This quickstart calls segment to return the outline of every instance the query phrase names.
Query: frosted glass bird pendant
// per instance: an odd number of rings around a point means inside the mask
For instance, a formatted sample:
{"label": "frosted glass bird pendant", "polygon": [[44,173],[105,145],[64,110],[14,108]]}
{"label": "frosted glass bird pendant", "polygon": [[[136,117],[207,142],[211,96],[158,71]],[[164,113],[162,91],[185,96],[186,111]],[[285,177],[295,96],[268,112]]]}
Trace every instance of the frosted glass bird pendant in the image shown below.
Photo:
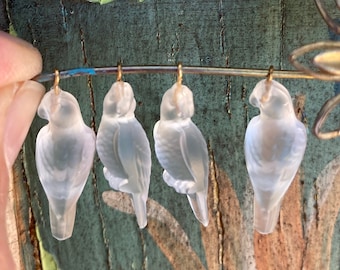
{"label": "frosted glass bird pendant", "polygon": [[189,88],[177,82],[171,88],[167,90],[163,96],[160,109],[160,120],[155,125],[154,129],[155,151],[159,162],[164,169],[163,174],[163,178],[165,182],[179,193],[186,194],[192,209],[196,217],[204,226],[208,225],[207,193],[208,187],[208,155],[206,143],[200,131],[191,120],[194,113],[193,95]]}
{"label": "frosted glass bird pendant", "polygon": [[84,124],[77,100],[71,94],[60,89],[57,95],[53,89],[45,94],[38,108],[38,116],[50,122],[39,131],[36,141],[36,164],[40,180],[49,201],[49,210],[52,235],[59,240],[64,240],[71,237],[74,225],[76,212],[76,205],[85,185],[92,166],[95,150],[95,134],[89,127]]}
{"label": "frosted glass bird pendant", "polygon": [[305,126],[296,118],[291,98],[287,89],[279,83],[273,80],[261,80],[255,87],[248,101],[255,107],[260,108],[260,115],[254,117],[250,122],[246,130],[244,147],[247,168],[254,191],[254,227],[259,233],[266,234],[273,232],[278,219],[281,203],[284,196],[295,176],[302,160],[306,146],[307,139]]}
{"label": "frosted glass bird pendant", "polygon": [[146,202],[148,197],[151,169],[151,154],[149,142],[145,133],[141,125],[135,117],[134,113],[136,105],[133,91],[129,83],[118,81],[113,84],[111,88],[104,98],[103,107],[103,113],[97,136],[97,151],[100,159],[104,166],[103,171],[105,177],[113,189],[130,194],[137,219],[138,224],[141,229],[147,225],[147,221]]}

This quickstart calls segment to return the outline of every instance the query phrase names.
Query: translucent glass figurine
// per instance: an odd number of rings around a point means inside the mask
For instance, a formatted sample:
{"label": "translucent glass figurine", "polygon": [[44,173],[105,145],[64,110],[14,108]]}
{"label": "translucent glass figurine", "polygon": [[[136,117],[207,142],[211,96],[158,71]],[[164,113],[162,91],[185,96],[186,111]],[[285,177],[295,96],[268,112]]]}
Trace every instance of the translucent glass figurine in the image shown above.
{"label": "translucent glass figurine", "polygon": [[59,240],[64,240],[71,237],[74,225],[76,212],[76,205],[85,185],[92,166],[95,150],[95,134],[89,127],[84,124],[78,103],[74,96],[67,92],[63,91],[57,86],[59,90],[56,92],[54,88],[45,94],[38,108],[38,116],[50,122],[39,131],[36,142],[36,164],[39,177],[48,199],[49,203],[49,211],[52,235]]}
{"label": "translucent glass figurine", "polygon": [[138,224],[141,229],[147,225],[146,200],[147,202],[151,170],[151,154],[149,142],[145,133],[141,125],[135,117],[134,112],[136,105],[132,88],[128,83],[122,81],[118,81],[113,84],[111,88],[104,98],[103,107],[103,113],[97,136],[97,143],[96,141],[98,155],[104,166],[103,171],[105,177],[113,189],[131,194],[132,200],[136,215]]}
{"label": "translucent glass figurine", "polygon": [[281,203],[284,196],[292,181],[296,174],[303,157],[306,146],[307,139],[305,126],[296,118],[291,98],[287,89],[279,83],[273,80],[262,80],[257,84],[249,98],[249,102],[255,107],[260,108],[260,115],[254,117],[250,122],[247,128],[245,136],[245,154],[248,173],[255,193],[254,204],[254,227],[259,233],[266,234],[273,232],[278,219]]}
{"label": "translucent glass figurine", "polygon": [[154,128],[155,151],[158,159],[161,165],[164,169],[163,176],[164,181],[170,186],[174,188],[178,193],[187,194],[188,199],[192,209],[196,217],[204,226],[208,225],[207,193],[208,187],[208,155],[206,143],[200,131],[191,120],[194,113],[193,95],[190,89],[180,83],[176,82],[172,87],[165,92],[161,104],[160,121],[157,122]]}

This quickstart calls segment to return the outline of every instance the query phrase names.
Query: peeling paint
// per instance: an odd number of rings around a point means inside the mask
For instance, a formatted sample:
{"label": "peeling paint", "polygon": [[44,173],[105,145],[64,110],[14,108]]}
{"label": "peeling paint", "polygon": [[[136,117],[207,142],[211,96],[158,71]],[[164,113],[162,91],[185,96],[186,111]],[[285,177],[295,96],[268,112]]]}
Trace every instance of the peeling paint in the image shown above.
{"label": "peeling paint", "polygon": [[223,255],[224,249],[223,245],[224,231],[222,220],[222,215],[220,209],[220,195],[219,186],[217,181],[216,176],[215,160],[213,151],[211,147],[210,143],[208,144],[208,148],[210,163],[210,176],[213,192],[213,211],[215,218],[215,222],[217,226],[218,234],[218,248],[217,246],[218,262],[221,268],[223,264]]}
{"label": "peeling paint", "polygon": [[248,125],[249,120],[248,109],[248,100],[246,100],[247,94],[247,89],[243,84],[241,93],[241,100],[243,101],[244,117],[244,125],[245,131]]}
{"label": "peeling paint", "polygon": [[64,5],[63,0],[61,0],[59,1],[61,9],[62,20],[62,24],[65,32],[67,31],[68,27],[67,23],[67,19],[68,13],[66,7]]}
{"label": "peeling paint", "polygon": [[35,263],[35,269],[38,270],[42,270],[42,264],[38,236],[36,230],[36,221],[32,207],[32,192],[28,183],[27,179],[26,168],[25,164],[28,162],[24,159],[26,159],[26,155],[22,152],[18,155],[20,156],[21,164],[22,171],[21,172],[22,178],[25,184],[25,192],[26,190],[29,205],[28,210],[29,211],[28,216],[29,216],[28,223],[29,229],[28,227],[29,233],[30,241],[33,247],[33,255]]}
{"label": "peeling paint", "polygon": [[220,32],[219,30],[220,46],[221,54],[224,55],[225,53],[225,34],[226,28],[224,15],[224,11],[223,0],[220,0],[219,3],[219,8],[218,14],[219,12],[219,16]]}

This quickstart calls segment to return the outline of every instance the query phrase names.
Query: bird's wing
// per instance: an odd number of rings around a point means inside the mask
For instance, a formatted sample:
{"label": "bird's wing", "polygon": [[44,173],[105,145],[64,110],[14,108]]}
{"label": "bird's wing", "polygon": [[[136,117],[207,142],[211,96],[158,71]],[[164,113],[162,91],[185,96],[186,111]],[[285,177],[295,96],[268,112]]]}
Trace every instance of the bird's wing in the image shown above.
{"label": "bird's wing", "polygon": [[36,148],[36,162],[40,180],[49,198],[57,198],[65,200],[77,200],[81,193],[85,184],[92,165],[95,149],[95,136],[92,130],[86,127],[88,130],[78,132],[80,133],[73,134],[72,138],[68,137],[61,137],[56,141],[52,141],[52,137],[47,126],[42,128],[37,137]]}
{"label": "bird's wing", "polygon": [[180,135],[180,146],[182,155],[186,166],[191,173],[193,178],[196,183],[198,190],[206,188],[208,184],[208,157],[207,146],[205,141],[200,131],[192,121],[190,120],[189,124],[184,127]]}
{"label": "bird's wing", "polygon": [[287,190],[292,182],[302,160],[306,144],[306,133],[304,125],[296,120],[296,124],[285,126],[281,126],[282,130],[278,133],[272,125],[267,125],[268,131],[264,128],[259,117],[254,117],[248,125],[245,137],[245,152],[247,168],[254,190],[255,195],[254,206],[254,225],[257,231],[264,233],[270,233],[274,230],[279,214],[282,199]]}
{"label": "bird's wing", "polygon": [[[170,182],[179,181],[193,181],[193,175],[188,169],[185,163],[184,158],[181,151],[180,141],[183,131],[182,125],[178,123],[169,123],[160,121],[155,125],[154,132],[155,146],[155,150],[158,160],[163,168],[168,172],[171,178],[167,179],[172,181]],[[171,186],[175,186],[168,181],[165,181]]]}
{"label": "bird's wing", "polygon": [[151,169],[151,155],[150,146],[146,135],[140,123],[134,118],[126,122],[120,124],[120,133],[118,137],[118,143],[117,147],[120,160],[123,167],[128,176],[128,180],[119,185],[119,191],[130,193],[132,198],[132,200],[136,215],[138,224],[140,228],[144,228],[147,224],[146,203],[148,197]]}
{"label": "bird's wing", "polygon": [[120,134],[120,124],[116,121],[111,121],[103,118],[101,122],[98,130],[97,139],[96,145],[98,154],[103,164],[110,173],[112,175],[117,178],[122,179],[126,179],[127,175],[121,163],[118,151],[118,142]]}
{"label": "bird's wing", "polygon": [[95,136],[92,130],[86,127],[86,130],[81,131],[77,134],[73,134],[73,138],[65,137],[66,138],[60,137],[57,142],[52,140],[51,134],[48,130],[48,126],[44,126],[40,131],[37,137],[36,148],[36,160],[39,176],[46,181],[56,181],[60,182],[72,180],[69,184],[74,185],[78,185],[78,181],[83,181],[87,176],[92,165],[95,148]]}
{"label": "bird's wing", "polygon": [[84,125],[84,129],[83,137],[82,154],[81,161],[78,167],[79,171],[79,179],[87,179],[93,164],[93,159],[94,159],[96,144],[95,146],[96,138],[94,131],[88,127]]}
{"label": "bird's wing", "polygon": [[44,187],[45,189],[45,181],[51,181],[50,173],[50,169],[52,165],[49,160],[46,156],[46,148],[49,147],[50,143],[49,143],[47,138],[49,135],[48,129],[49,129],[47,125],[40,130],[37,136],[36,143],[36,153],[35,155],[36,165],[39,177],[41,180]]}
{"label": "bird's wing", "polygon": [[[291,141],[288,155],[284,163],[286,167],[286,168],[282,175],[283,181],[286,180],[293,179],[296,173],[299,168],[304,155],[307,143],[307,139],[306,130],[305,126],[300,122],[297,119],[296,122],[297,124],[295,128],[294,133],[292,136],[293,137]],[[277,165],[280,166],[280,164]]]}
{"label": "bird's wing", "polygon": [[267,167],[262,158],[261,149],[261,145],[262,141],[263,131],[260,126],[260,120],[258,116],[255,116],[249,123],[246,130],[245,137],[245,143],[244,145],[246,162],[247,166],[248,173],[249,173],[251,177],[253,173],[254,174],[262,168],[272,169]]}
{"label": "bird's wing", "polygon": [[247,129],[245,139],[245,153],[248,172],[255,190],[256,189],[260,192],[265,192],[270,201],[270,204],[275,205],[282,197],[288,188],[296,173],[302,160],[306,144],[306,140],[304,134],[304,130],[300,128],[287,128],[287,133],[279,133],[272,137],[263,130],[260,119],[256,117],[250,121]]}
{"label": "bird's wing", "polygon": [[197,219],[205,226],[207,226],[209,221],[208,214],[207,202],[208,180],[208,167],[209,163],[208,157],[207,146],[205,141],[200,131],[192,121],[190,120],[188,125],[184,127],[183,131],[180,137],[180,145],[181,151],[185,164],[192,175],[195,182],[195,185],[191,189],[187,195],[190,205]]}
{"label": "bird's wing", "polygon": [[139,193],[147,191],[149,187],[151,168],[151,154],[149,142],[145,133],[142,127],[139,122],[135,119],[134,119],[120,125],[120,133],[118,137],[118,143],[117,148],[120,161],[124,169],[128,176],[128,183],[125,185],[120,187],[121,191],[132,193]]}
{"label": "bird's wing", "polygon": [[190,205],[197,219],[206,227],[208,223],[207,195],[208,185],[208,155],[206,143],[199,129],[190,120],[185,123],[174,123],[166,125],[165,123],[158,122],[155,126],[154,130],[155,146],[156,154],[159,161],[164,169],[163,176],[164,181],[170,186],[174,188],[178,193],[187,194]]}

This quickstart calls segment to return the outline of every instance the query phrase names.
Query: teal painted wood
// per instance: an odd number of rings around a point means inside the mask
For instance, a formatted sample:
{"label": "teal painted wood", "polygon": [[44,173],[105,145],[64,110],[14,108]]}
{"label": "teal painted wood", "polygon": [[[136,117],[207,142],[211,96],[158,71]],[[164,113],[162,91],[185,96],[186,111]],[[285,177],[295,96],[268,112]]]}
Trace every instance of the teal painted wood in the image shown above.
{"label": "teal painted wood", "polygon": [[[27,0],[9,2],[9,11],[13,25],[19,36],[33,43],[42,52],[45,72],[81,67],[112,66],[122,59],[123,65],[174,65],[180,60],[184,65],[225,66],[244,68],[268,68],[271,64],[277,69],[293,69],[288,60],[288,56],[293,49],[317,41],[330,39],[330,33],[318,13],[313,1],[292,0],[280,1],[263,0],[259,1],[158,1],[146,0],[141,2],[119,0],[103,6],[82,1],[34,1]],[[93,172],[90,176],[78,204],[74,233],[71,239],[61,242],[52,238],[49,226],[48,203],[37,176],[34,158],[35,139],[39,130],[45,123],[36,117],[24,146],[24,163],[31,196],[29,200],[46,250],[53,255],[60,269],[171,269],[171,265],[147,230],[139,230],[134,216],[123,213],[109,207],[102,201],[102,194],[110,188],[103,176],[101,162],[95,157]],[[247,121],[259,112],[249,106],[247,99],[258,79],[252,78],[184,75],[184,82],[194,93],[196,111],[193,120],[201,130],[212,149],[217,167],[227,173],[238,198],[248,232],[252,232],[252,199],[244,161],[243,142]],[[304,172],[303,195],[306,201],[313,193],[313,182],[325,166],[338,155],[340,140],[320,141],[310,134],[311,125],[323,103],[334,94],[334,83],[300,80],[281,80],[293,96],[298,93],[306,95],[305,111],[309,130],[307,151],[302,165]],[[149,196],[167,209],[176,219],[187,235],[193,250],[207,268],[200,227],[193,215],[185,197],[176,193],[164,183],[161,177],[162,170],[153,153],[152,175]],[[132,85],[137,102],[136,116],[146,131],[153,151],[152,129],[159,116],[159,108],[162,95],[176,80],[174,75],[163,74],[159,75],[125,75],[123,79]],[[60,81],[61,87],[75,95],[79,102],[85,122],[97,131],[102,113],[102,102],[107,91],[115,80],[115,76],[99,76],[75,78]],[[336,269],[339,261],[339,243],[334,239],[331,269]],[[238,269],[246,268],[247,262],[243,260],[241,251]],[[333,238],[338,240],[340,227],[339,221]],[[25,263],[27,269],[36,269],[28,259]],[[306,214],[312,212],[312,207],[306,206]]]}

